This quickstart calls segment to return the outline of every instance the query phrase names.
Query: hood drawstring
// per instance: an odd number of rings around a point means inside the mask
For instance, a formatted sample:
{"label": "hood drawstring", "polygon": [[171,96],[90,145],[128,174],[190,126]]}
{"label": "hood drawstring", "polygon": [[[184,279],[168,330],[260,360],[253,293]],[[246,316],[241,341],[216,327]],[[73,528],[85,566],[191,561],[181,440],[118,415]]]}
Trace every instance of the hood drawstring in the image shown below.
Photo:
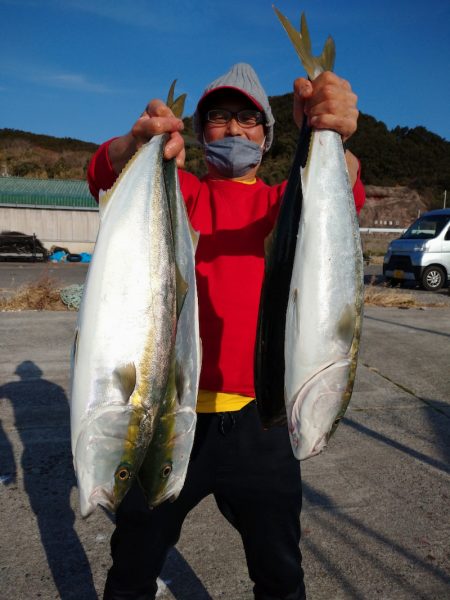
{"label": "hood drawstring", "polygon": [[236,424],[236,420],[233,412],[227,412],[223,413],[220,413],[219,418],[219,431],[224,435],[226,435],[232,431]]}

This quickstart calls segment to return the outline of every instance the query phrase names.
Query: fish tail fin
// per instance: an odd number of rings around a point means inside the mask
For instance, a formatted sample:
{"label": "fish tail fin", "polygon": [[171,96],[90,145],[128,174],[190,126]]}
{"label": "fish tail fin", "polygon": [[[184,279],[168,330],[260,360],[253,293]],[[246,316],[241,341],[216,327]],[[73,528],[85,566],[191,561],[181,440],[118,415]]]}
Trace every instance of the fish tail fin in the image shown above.
{"label": "fish tail fin", "polygon": [[171,85],[167,98],[166,105],[171,109],[173,113],[176,117],[181,118],[182,114],[183,114],[185,101],[187,95],[183,94],[179,96],[175,99],[174,96],[175,87],[177,80],[175,79]]}
{"label": "fish tail fin", "polygon": [[335,57],[335,44],[333,39],[330,35],[326,41],[322,52],[318,59],[322,66],[324,71],[333,71],[334,67]]}
{"label": "fish tail fin", "polygon": [[332,38],[328,37],[321,55],[316,57],[312,53],[312,47],[309,32],[306,21],[306,16],[302,12],[301,19],[300,31],[296,30],[289,20],[273,5],[274,10],[287,33],[307,73],[308,77],[312,80],[316,78],[320,73],[326,70],[333,70],[335,55],[335,46]]}

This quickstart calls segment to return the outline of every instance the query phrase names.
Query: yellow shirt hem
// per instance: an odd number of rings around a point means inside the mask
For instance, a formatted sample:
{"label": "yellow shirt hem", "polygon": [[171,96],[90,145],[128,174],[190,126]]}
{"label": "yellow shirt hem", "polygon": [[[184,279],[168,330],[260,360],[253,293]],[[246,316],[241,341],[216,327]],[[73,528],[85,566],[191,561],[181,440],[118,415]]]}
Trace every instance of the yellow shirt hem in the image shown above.
{"label": "yellow shirt hem", "polygon": [[244,406],[253,400],[254,398],[238,394],[233,394],[203,390],[199,390],[196,409],[197,413],[213,413],[235,411],[241,410]]}

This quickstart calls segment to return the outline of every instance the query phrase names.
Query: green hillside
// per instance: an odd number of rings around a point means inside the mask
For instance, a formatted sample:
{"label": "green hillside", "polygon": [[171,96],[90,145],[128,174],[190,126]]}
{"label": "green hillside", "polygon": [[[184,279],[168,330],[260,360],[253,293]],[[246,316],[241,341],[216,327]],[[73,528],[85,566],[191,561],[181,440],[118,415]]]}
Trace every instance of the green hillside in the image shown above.
{"label": "green hillside", "polygon": [[[361,160],[363,181],[367,184],[383,186],[403,185],[415,189],[427,200],[429,206],[442,206],[442,196],[445,189],[450,190],[450,143],[423,127],[407,128],[397,127],[390,131],[383,122],[369,115],[361,114],[358,123],[358,130],[347,143],[347,147]],[[288,176],[292,155],[296,144],[298,132],[293,124],[292,115],[292,93],[281,96],[271,97],[270,101],[276,121],[274,142],[270,150],[263,160],[260,170],[261,177],[269,183],[277,183]],[[197,174],[204,173],[201,148],[188,148],[186,167]],[[191,120],[186,118],[186,129],[190,134],[192,130]]]}
{"label": "green hillside", "polygon": [[[361,114],[357,133],[350,139],[347,145],[361,160],[363,180],[366,184],[385,186],[401,185],[416,189],[427,202],[430,207],[442,205],[443,190],[450,190],[450,143],[423,127],[388,129],[384,123],[369,115]],[[89,158],[98,146],[94,144],[69,138],[58,138],[8,129],[0,129],[0,173],[29,177],[84,179]],[[276,121],[274,142],[270,151],[264,158],[260,170],[261,177],[271,184],[287,178],[298,134],[292,119],[292,93],[281,96],[271,97],[270,100]],[[193,142],[192,119],[186,118],[187,159],[186,168],[199,176],[205,173],[202,148]]]}
{"label": "green hillside", "polygon": [[35,178],[56,179],[85,179],[86,171],[90,158],[98,146],[92,143],[70,138],[60,138],[46,135],[42,135],[13,129],[0,129],[0,175],[6,175]]}

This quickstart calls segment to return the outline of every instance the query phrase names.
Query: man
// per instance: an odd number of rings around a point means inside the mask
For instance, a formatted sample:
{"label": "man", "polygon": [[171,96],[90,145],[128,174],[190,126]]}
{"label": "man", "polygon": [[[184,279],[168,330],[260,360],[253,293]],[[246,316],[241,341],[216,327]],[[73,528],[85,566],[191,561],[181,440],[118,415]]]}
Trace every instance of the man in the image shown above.
{"label": "man", "polygon": [[[202,180],[180,169],[180,183],[192,226],[201,233],[196,255],[200,328],[203,350],[196,436],[185,485],[178,499],[149,511],[137,484],[127,494],[117,512],[116,528],[111,541],[113,565],[108,574],[104,600],[150,600],[156,596],[156,581],[169,548],[177,542],[183,521],[188,512],[206,496],[213,493],[220,511],[241,535],[256,600],[302,600],[305,595],[299,546],[300,534],[301,484],[299,463],[294,459],[285,425],[262,430],[254,400],[253,357],[259,300],[264,268],[264,240],[274,226],[286,182],[269,187],[256,177],[262,155],[271,146],[274,120],[267,97],[253,69],[247,64],[237,64],[207,87],[198,104],[194,119],[196,132],[204,147],[208,173]],[[97,196],[100,189],[108,189],[133,153],[153,135],[165,132],[171,134],[164,150],[166,159],[175,158],[180,168],[184,161],[184,144],[180,132],[184,126],[161,100],[152,100],[129,133],[101,146],[90,164],[88,178],[92,193]],[[294,82],[294,118],[298,127],[305,116],[313,127],[335,129],[346,139],[355,131],[357,118],[356,99],[348,83],[331,73],[324,73],[313,82],[300,78]],[[364,191],[358,173],[359,162],[348,152],[346,157],[358,209],[364,203]]]}

